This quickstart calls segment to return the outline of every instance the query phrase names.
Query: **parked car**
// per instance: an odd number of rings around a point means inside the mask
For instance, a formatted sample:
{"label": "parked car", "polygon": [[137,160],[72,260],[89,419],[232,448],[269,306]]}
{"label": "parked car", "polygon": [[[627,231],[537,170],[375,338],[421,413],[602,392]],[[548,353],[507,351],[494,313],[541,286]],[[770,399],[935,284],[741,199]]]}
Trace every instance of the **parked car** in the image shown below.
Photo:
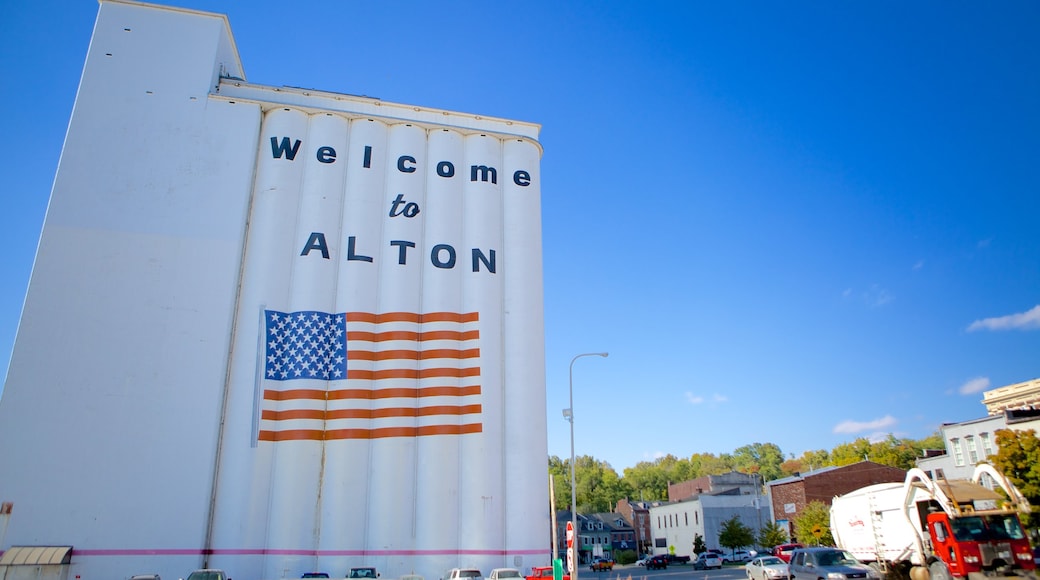
{"label": "parked car", "polygon": [[694,568],[699,570],[716,569],[721,569],[723,563],[718,554],[709,551],[701,553],[693,563]]}
{"label": "parked car", "polygon": [[306,579],[325,579],[330,578],[329,574],[325,572],[306,572],[301,575],[301,578]]}
{"label": "parked car", "polygon": [[222,569],[197,569],[190,573],[186,580],[231,580]]}
{"label": "parked car", "polygon": [[667,554],[668,562],[669,564],[674,565],[689,564],[691,560],[690,556],[681,555]]}
{"label": "parked car", "polygon": [[733,554],[725,555],[722,558],[724,563],[731,562],[747,562],[752,559],[752,555],[748,551],[744,550],[735,550],[731,553]]}
{"label": "parked car", "polygon": [[595,571],[612,571],[614,564],[613,560],[606,559],[602,558],[596,558],[590,566],[590,570]]}
{"label": "parked car", "polygon": [[814,580],[836,578],[865,578],[871,580],[880,580],[880,574],[873,568],[857,560],[850,552],[837,548],[824,548],[800,548],[793,551],[789,563],[790,579]]}
{"label": "parked car", "polygon": [[[525,577],[525,580],[551,580],[554,576],[554,571],[552,566],[536,566],[531,568],[531,573]],[[570,576],[565,567],[564,571],[563,580],[570,580]]]}
{"label": "parked car", "polygon": [[374,579],[379,577],[379,574],[374,567],[359,567],[355,568],[350,568],[347,577],[350,579]]}
{"label": "parked car", "polygon": [[650,558],[649,556],[644,556],[640,558],[634,563],[638,566],[645,566],[647,562]]}
{"label": "parked car", "polygon": [[668,565],[668,560],[666,555],[656,555],[647,560],[645,566],[647,570],[658,569],[666,569]]}
{"label": "parked car", "polygon": [[522,580],[523,578],[519,570],[512,568],[494,568],[488,577],[488,580]]}
{"label": "parked car", "polygon": [[791,552],[796,549],[805,548],[804,544],[796,543],[789,543],[787,544],[782,544],[774,547],[772,551],[772,555],[777,557],[786,562],[790,561]]}
{"label": "parked car", "polygon": [[744,566],[748,580],[787,580],[790,578],[789,565],[778,557],[772,556],[756,556]]}

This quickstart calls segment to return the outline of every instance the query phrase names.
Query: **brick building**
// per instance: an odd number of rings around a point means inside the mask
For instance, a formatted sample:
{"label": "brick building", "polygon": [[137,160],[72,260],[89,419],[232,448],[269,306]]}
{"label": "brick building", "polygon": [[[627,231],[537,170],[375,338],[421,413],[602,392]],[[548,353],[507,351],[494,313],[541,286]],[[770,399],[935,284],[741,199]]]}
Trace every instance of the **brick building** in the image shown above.
{"label": "brick building", "polygon": [[862,487],[879,483],[905,481],[906,470],[887,466],[868,461],[862,462],[840,467],[829,467],[786,478],[768,482],[774,521],[789,532],[793,533],[793,520],[798,517],[807,504],[813,501],[820,501],[829,506],[832,498]]}
{"label": "brick building", "polygon": [[755,476],[735,471],[724,474],[716,475],[708,475],[682,482],[668,485],[668,499],[672,502],[685,500],[703,494],[724,492],[739,489],[741,493],[754,493],[753,488],[759,480]]}
{"label": "brick building", "polygon": [[626,498],[618,501],[615,509],[628,523],[634,532],[639,555],[652,552],[652,539],[650,521],[650,508],[661,503],[659,502],[630,501]]}

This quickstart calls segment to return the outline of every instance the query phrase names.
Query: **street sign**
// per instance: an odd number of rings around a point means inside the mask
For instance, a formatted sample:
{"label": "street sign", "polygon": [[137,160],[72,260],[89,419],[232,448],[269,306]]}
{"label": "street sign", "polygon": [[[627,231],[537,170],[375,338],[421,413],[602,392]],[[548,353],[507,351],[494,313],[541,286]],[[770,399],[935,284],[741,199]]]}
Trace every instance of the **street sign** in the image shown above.
{"label": "street sign", "polygon": [[570,574],[574,576],[574,569],[575,565],[574,558],[574,535],[573,522],[569,521],[566,524],[567,561],[567,569]]}

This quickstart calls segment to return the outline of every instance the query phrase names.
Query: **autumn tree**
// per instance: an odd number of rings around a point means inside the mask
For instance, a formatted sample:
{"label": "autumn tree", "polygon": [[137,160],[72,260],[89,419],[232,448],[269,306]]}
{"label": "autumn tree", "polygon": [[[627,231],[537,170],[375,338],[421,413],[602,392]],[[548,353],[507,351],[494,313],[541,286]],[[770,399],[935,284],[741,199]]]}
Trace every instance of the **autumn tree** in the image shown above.
{"label": "autumn tree", "polygon": [[755,473],[759,474],[763,481],[770,481],[784,477],[780,466],[783,462],[783,453],[777,445],[770,443],[756,443],[743,446],[735,450],[733,454],[733,466],[735,470],[750,474]]}
{"label": "autumn tree", "polygon": [[1006,476],[1033,505],[1040,505],[1040,440],[1033,429],[1023,431],[1000,429],[995,432],[996,438],[997,453],[989,458],[993,465]]}
{"label": "autumn tree", "polygon": [[794,519],[794,532],[799,541],[807,545],[811,544],[818,545],[835,545],[830,529],[830,507],[817,499],[808,503],[799,516]]}
{"label": "autumn tree", "polygon": [[806,473],[825,466],[832,465],[829,452],[822,450],[805,451],[800,458],[793,458],[781,464],[781,469],[785,477],[794,475],[796,473]]}

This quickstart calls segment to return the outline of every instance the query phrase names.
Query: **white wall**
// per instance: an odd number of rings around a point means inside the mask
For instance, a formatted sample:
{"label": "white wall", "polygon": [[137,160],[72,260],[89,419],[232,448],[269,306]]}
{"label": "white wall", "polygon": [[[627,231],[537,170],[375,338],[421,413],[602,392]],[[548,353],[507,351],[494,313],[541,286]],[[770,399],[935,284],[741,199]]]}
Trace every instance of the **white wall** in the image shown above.
{"label": "white wall", "polygon": [[[651,536],[655,539],[665,537],[668,547],[674,546],[676,555],[689,555],[693,558],[693,541],[698,534],[703,537],[706,548],[723,549],[718,542],[718,537],[724,523],[735,516],[746,526],[756,533],[761,527],[769,522],[769,509],[764,497],[760,496],[756,501],[755,495],[713,495],[703,494],[694,499],[650,507]],[[668,553],[669,548],[655,548],[654,553]]]}
{"label": "white wall", "polygon": [[[87,580],[153,573],[175,579],[202,565],[225,566],[234,578],[271,580],[321,568],[339,574],[350,565],[377,565],[387,578],[414,571],[435,579],[449,566],[524,567],[549,562],[539,150],[536,125],[379,102],[379,109],[396,118],[373,116],[373,101],[310,91],[276,90],[218,77],[244,77],[227,21],[222,16],[112,0],[102,1],[50,201],[0,409],[0,501],[14,503],[2,549],[12,545],[73,545],[71,575]],[[339,312],[478,312],[479,377],[445,384],[478,387],[461,414],[400,416],[409,398],[348,409],[347,416],[285,419],[322,434],[303,440],[271,441],[258,436],[287,406],[265,397],[273,387],[260,380],[263,308]],[[335,421],[339,432],[372,427],[415,428],[458,426],[462,434],[325,439]],[[276,135],[304,139],[300,164],[272,160],[269,138]],[[402,192],[422,207],[421,219],[386,218],[393,197]],[[498,250],[497,273],[470,271],[470,248]],[[456,269],[437,268],[429,256],[437,243],[449,243],[459,250]],[[326,232],[334,259],[299,252],[308,235]],[[465,181],[470,164],[497,166],[497,183]],[[346,260],[345,237],[355,232],[373,262]],[[344,154],[340,165],[316,162],[313,144],[335,145]],[[454,161],[459,179],[438,179],[433,162]],[[397,262],[400,239],[417,243],[408,266]],[[377,170],[357,171],[365,146],[372,146]],[[401,154],[415,154],[416,174],[400,171]],[[334,381],[315,381],[307,387],[344,392]],[[329,400],[303,413],[341,411]]]}
{"label": "white wall", "polygon": [[[235,73],[239,67],[223,17],[102,2],[58,168],[0,407],[0,499],[13,502],[6,543],[74,545],[72,576],[117,578],[156,570],[175,579],[201,563],[197,550],[181,556],[178,550],[201,545],[204,539],[243,234],[255,154],[252,136],[259,130],[260,107],[208,98],[221,67]],[[117,564],[106,550],[123,553]],[[158,561],[152,552],[165,550]]]}

